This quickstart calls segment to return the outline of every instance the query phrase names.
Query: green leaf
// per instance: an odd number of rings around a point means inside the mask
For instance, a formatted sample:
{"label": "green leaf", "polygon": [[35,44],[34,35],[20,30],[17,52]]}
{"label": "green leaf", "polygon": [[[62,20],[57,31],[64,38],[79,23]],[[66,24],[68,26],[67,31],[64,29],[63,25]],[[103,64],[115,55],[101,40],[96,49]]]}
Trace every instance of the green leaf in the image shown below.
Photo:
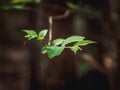
{"label": "green leaf", "polygon": [[70,43],[83,41],[85,37],[81,36],[71,36],[67,38],[62,44],[63,46],[69,44]]}
{"label": "green leaf", "polygon": [[15,4],[22,3],[39,3],[43,0],[11,0],[11,3]]}
{"label": "green leaf", "polygon": [[28,34],[23,37],[27,38],[29,40],[33,39],[37,37],[37,33],[33,30],[22,30]]}
{"label": "green leaf", "polygon": [[20,10],[25,8],[25,6],[23,5],[17,5],[13,6],[13,8],[18,9]]}
{"label": "green leaf", "polygon": [[75,43],[75,45],[82,46],[87,46],[85,45],[96,43],[95,41],[89,40],[85,40]]}
{"label": "green leaf", "polygon": [[48,30],[47,29],[43,29],[45,30],[40,31],[38,35],[38,40],[44,40],[46,35],[47,35]]}
{"label": "green leaf", "polygon": [[60,55],[64,49],[63,45],[62,47],[56,46],[46,46],[47,52],[48,57],[52,59],[53,58]]}
{"label": "green leaf", "polygon": [[43,0],[34,0],[35,3],[39,3]]}
{"label": "green leaf", "polygon": [[79,49],[79,47],[78,46],[74,46],[70,48],[74,53],[75,55]]}
{"label": "green leaf", "polygon": [[63,43],[64,39],[60,38],[53,40],[52,44],[55,46],[59,45]]}
{"label": "green leaf", "polygon": [[0,9],[7,10],[11,9],[13,7],[9,5],[0,5]]}
{"label": "green leaf", "polygon": [[28,3],[32,1],[33,0],[11,0],[11,3],[15,3],[13,4],[20,3]]}
{"label": "green leaf", "polygon": [[67,1],[66,4],[69,8],[74,9],[78,9],[79,8],[78,5],[77,5],[70,1]]}
{"label": "green leaf", "polygon": [[45,45],[42,49],[42,54],[46,54],[47,53],[47,49]]}

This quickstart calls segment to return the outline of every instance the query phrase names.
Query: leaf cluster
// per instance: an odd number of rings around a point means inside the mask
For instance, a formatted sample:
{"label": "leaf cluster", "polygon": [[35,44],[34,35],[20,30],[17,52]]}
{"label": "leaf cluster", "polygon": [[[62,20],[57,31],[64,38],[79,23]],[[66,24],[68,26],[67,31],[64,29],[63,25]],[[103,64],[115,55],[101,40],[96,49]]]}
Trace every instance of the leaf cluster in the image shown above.
{"label": "leaf cluster", "polygon": [[[57,56],[61,55],[61,54],[64,50],[66,48],[71,49],[69,50],[73,51],[74,54],[77,54],[78,50],[82,50],[81,47],[82,46],[87,46],[85,45],[96,43],[95,41],[89,40],[85,40],[85,37],[76,35],[72,36],[71,36],[65,39],[61,38],[56,39],[52,41],[51,40],[51,45],[47,45],[43,46],[42,50],[42,54],[47,54],[50,59],[51,59]],[[34,30],[24,30],[22,31],[26,32],[25,38],[29,39],[27,40],[37,39],[39,41],[43,41],[45,38],[47,34],[48,30],[46,29],[42,30],[37,34]]]}
{"label": "leaf cluster", "polygon": [[[42,2],[42,0],[9,0],[9,4],[0,5],[0,9],[6,10],[13,9],[22,10],[26,8],[26,4],[32,3],[37,5],[38,4]],[[75,10],[79,8],[77,4],[73,3],[71,0],[67,0],[69,1],[66,1],[66,6],[70,9],[74,9]]]}
{"label": "leaf cluster", "polygon": [[36,4],[36,5],[42,1],[43,0],[10,0],[8,4],[4,4],[0,5],[0,9],[7,10],[13,9],[22,10],[26,8],[27,8],[26,5],[27,4],[32,3]]}

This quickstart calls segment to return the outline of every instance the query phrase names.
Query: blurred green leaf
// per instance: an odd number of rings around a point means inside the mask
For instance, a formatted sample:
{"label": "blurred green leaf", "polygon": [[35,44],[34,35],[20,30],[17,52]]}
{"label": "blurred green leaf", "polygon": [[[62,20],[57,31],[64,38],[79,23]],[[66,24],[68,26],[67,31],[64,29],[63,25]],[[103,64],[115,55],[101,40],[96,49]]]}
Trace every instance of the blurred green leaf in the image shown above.
{"label": "blurred green leaf", "polygon": [[89,40],[85,40],[75,43],[75,45],[80,46],[87,46],[85,45],[96,43],[95,41]]}
{"label": "blurred green leaf", "polygon": [[11,0],[11,3],[15,4],[22,3],[31,3],[29,2],[35,3],[39,3],[43,0]]}
{"label": "blurred green leaf", "polygon": [[33,30],[22,30],[28,34],[24,36],[26,37],[24,38],[27,38],[29,40],[33,39],[37,37],[37,33]]}
{"label": "blurred green leaf", "polygon": [[20,10],[25,8],[25,6],[23,5],[14,5],[13,8],[18,9]]}
{"label": "blurred green leaf", "polygon": [[52,59],[53,58],[60,55],[64,49],[63,45],[62,47],[56,46],[46,46],[44,50],[43,49],[43,53],[47,53],[48,57]]}
{"label": "blurred green leaf", "polygon": [[46,29],[42,30],[41,30],[38,35],[38,40],[44,40],[46,35],[47,35],[48,30]]}
{"label": "blurred green leaf", "polygon": [[55,46],[59,45],[63,43],[64,39],[60,38],[53,40],[52,44]]}
{"label": "blurred green leaf", "polygon": [[70,43],[83,41],[85,37],[81,36],[71,36],[67,38],[62,44],[63,46],[69,44]]}
{"label": "blurred green leaf", "polygon": [[42,54],[46,54],[47,53],[47,49],[45,45],[42,49]]}
{"label": "blurred green leaf", "polygon": [[78,9],[79,8],[78,5],[77,5],[70,1],[67,1],[66,4],[69,8],[74,9]]}
{"label": "blurred green leaf", "polygon": [[0,5],[0,9],[7,10],[11,9],[13,7],[9,5]]}
{"label": "blurred green leaf", "polygon": [[11,0],[11,3],[15,4],[18,3],[28,3],[32,1],[33,0]]}
{"label": "blurred green leaf", "polygon": [[75,55],[79,49],[79,47],[78,46],[74,46],[70,48],[74,53]]}
{"label": "blurred green leaf", "polygon": [[35,3],[39,3],[43,0],[34,0]]}

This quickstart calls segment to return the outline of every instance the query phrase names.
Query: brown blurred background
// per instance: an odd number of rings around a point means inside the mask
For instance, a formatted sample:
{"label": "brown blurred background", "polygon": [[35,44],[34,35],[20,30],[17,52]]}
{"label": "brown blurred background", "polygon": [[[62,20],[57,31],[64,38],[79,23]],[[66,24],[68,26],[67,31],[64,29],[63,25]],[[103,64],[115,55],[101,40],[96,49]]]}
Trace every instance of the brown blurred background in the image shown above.
{"label": "brown blurred background", "polygon": [[[69,9],[66,5],[67,0],[42,0],[42,2],[38,4],[30,3],[25,4],[28,8],[24,10],[18,10],[14,9],[6,10],[0,9],[0,90],[120,90],[120,78],[119,76],[120,72],[119,67],[120,69],[120,53],[119,49],[120,43],[120,11],[119,0],[70,0],[79,6],[79,9],[75,10]],[[41,55],[41,46],[39,42],[33,40],[29,41],[24,38],[24,32],[21,31],[24,29],[35,29],[38,33],[40,29],[49,28],[48,17],[49,15],[56,16],[63,15],[66,10],[70,10],[70,13],[66,17],[62,18],[54,19],[53,22],[53,38],[60,38],[58,37],[66,38],[71,35],[81,35],[86,37],[86,39],[97,41],[97,44],[90,45],[83,47],[83,51],[79,52],[76,56],[69,50],[65,50],[62,55],[55,58],[51,60],[45,55]],[[1,0],[0,5],[9,4],[9,0]]]}

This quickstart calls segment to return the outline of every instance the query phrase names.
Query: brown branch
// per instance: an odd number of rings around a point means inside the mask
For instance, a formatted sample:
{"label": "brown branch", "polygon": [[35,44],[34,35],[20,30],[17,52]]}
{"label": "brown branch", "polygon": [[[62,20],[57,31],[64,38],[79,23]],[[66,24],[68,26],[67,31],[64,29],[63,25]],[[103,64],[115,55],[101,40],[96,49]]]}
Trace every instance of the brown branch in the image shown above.
{"label": "brown branch", "polygon": [[68,11],[67,9],[66,11],[63,15],[55,16],[49,16],[49,32],[48,45],[51,45],[52,38],[52,34],[53,30],[52,31],[53,25],[53,19],[59,19],[66,18],[70,13],[69,9]]}
{"label": "brown branch", "polygon": [[48,45],[51,45],[52,37],[52,29],[53,21],[53,17],[51,16],[49,16],[49,34]]}
{"label": "brown branch", "polygon": [[67,17],[68,15],[69,17],[70,11],[71,10],[66,10],[64,14],[63,15],[53,16],[53,19],[62,19]]}

